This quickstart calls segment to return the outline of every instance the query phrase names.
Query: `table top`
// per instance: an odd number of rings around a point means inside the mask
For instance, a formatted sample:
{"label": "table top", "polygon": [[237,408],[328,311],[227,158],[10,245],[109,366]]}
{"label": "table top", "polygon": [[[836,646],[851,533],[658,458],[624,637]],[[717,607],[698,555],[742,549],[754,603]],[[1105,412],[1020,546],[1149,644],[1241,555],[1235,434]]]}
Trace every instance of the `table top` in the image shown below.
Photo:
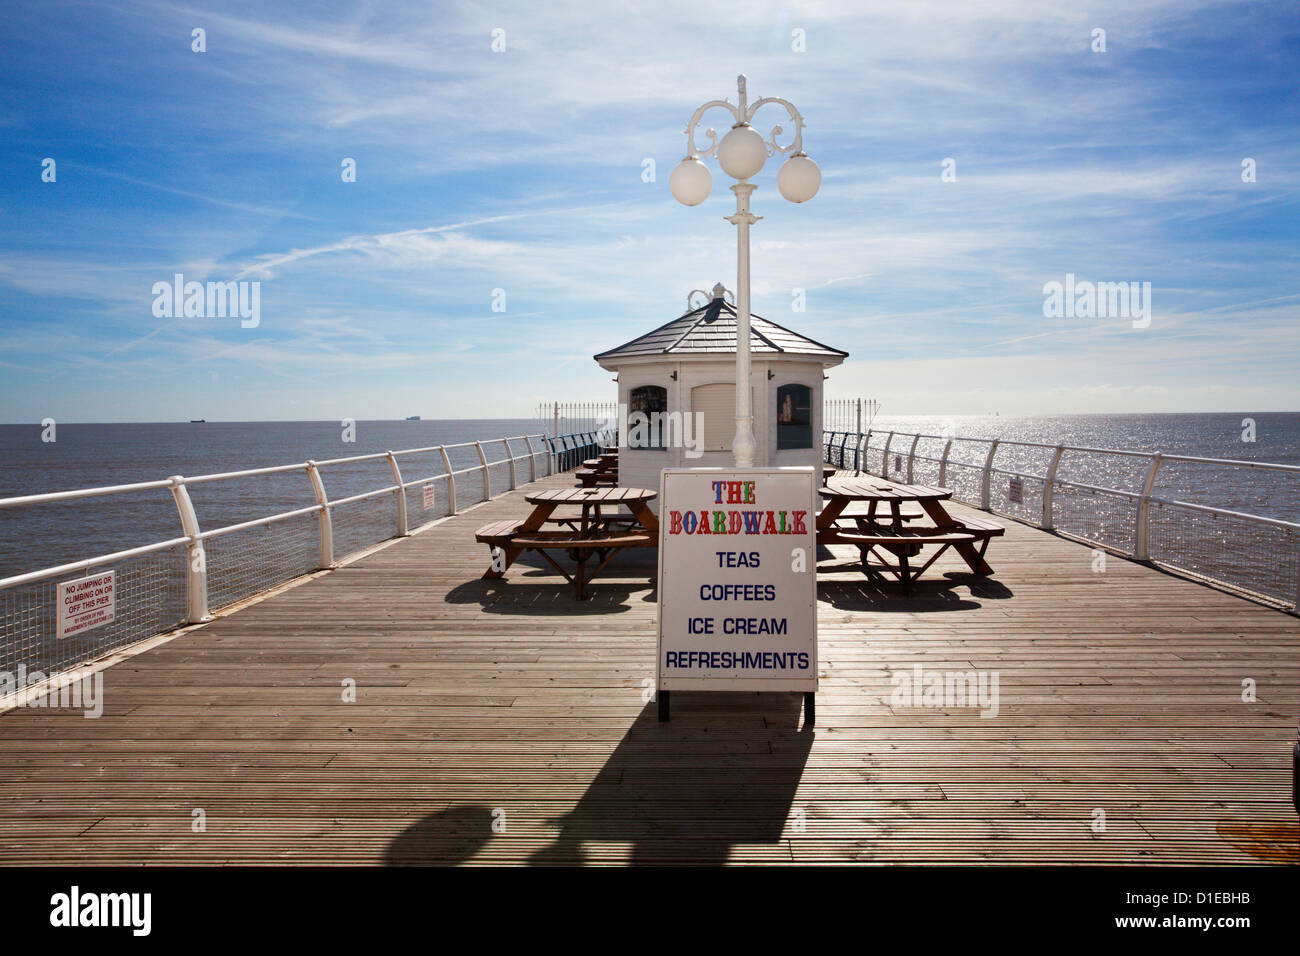
{"label": "table top", "polygon": [[909,501],[944,500],[952,498],[952,490],[918,485],[907,485],[868,475],[856,477],[837,477],[829,479],[824,487],[817,490],[823,498],[848,500]]}
{"label": "table top", "polygon": [[555,489],[524,495],[524,500],[530,504],[554,503],[577,504],[617,504],[649,501],[657,497],[657,491],[645,489],[618,487],[603,487],[591,488],[581,487],[579,488]]}

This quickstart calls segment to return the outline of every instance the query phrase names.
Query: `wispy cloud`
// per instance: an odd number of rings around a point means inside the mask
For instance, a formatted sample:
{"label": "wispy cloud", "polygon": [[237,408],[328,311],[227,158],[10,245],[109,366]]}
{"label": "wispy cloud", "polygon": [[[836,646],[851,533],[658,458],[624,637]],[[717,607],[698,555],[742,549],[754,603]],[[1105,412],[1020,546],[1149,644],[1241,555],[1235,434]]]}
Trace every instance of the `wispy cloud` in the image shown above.
{"label": "wispy cloud", "polygon": [[[715,164],[713,196],[700,208],[678,207],[666,190],[690,111],[709,98],[735,95],[735,74],[748,73],[751,94],[788,96],[810,121],[804,143],[825,173],[819,197],[796,207],[775,190],[776,158],[757,178],[752,253],[755,310],[854,354],[827,387],[933,408],[999,389],[999,408],[1143,400],[1192,408],[1266,390],[1274,407],[1296,406],[1294,325],[1300,147],[1295,141],[1294,20],[1283,5],[1190,0],[1114,0],[1083,7],[1018,0],[863,7],[834,2],[729,7],[722,44],[717,10],[681,0],[650,5],[357,3],[315,8],[277,2],[217,9],[137,0],[114,10],[78,6],[84,29],[71,34],[50,17],[17,14],[7,40],[2,123],[31,174],[0,181],[0,282],[8,292],[0,311],[0,418],[28,418],[57,404],[142,410],[183,388],[200,404],[276,418],[328,400],[377,415],[419,399],[442,414],[515,414],[536,398],[608,398],[613,386],[589,356],[680,313],[688,290],[735,283],[734,203]],[[1042,285],[1069,272],[1096,280],[1151,281],[1153,326],[1140,335],[1120,322],[1055,323],[1042,317]],[[174,275],[262,282],[262,325],[153,318],[150,287]],[[42,184],[35,163],[48,154],[59,159],[59,182]],[[190,29],[207,29],[207,53],[190,51]],[[1132,385],[1142,368],[1160,379],[1155,392]],[[1107,53],[1090,51],[1093,28],[1107,29]],[[341,180],[342,158],[356,159],[357,182]],[[1241,181],[1243,158],[1258,162],[1257,182]],[[957,181],[941,181],[941,161],[955,159]],[[792,30],[805,31],[806,53],[792,50]],[[504,30],[505,52],[491,51],[495,29]],[[765,132],[784,115],[764,111]]]}

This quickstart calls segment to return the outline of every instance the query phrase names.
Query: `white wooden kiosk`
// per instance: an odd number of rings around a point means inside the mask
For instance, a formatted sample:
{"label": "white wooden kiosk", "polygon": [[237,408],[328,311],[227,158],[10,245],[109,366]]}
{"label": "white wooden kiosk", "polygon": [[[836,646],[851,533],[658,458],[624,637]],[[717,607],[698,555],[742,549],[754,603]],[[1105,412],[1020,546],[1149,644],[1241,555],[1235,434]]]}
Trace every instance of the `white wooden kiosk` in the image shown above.
{"label": "white wooden kiosk", "polygon": [[[753,470],[732,471],[731,441],[735,431],[737,313],[719,283],[708,300],[673,320],[625,344],[594,356],[603,368],[617,373],[620,411],[619,483],[624,486],[662,489],[653,505],[660,515],[658,692],[659,720],[668,720],[671,689],[786,690],[805,693],[805,722],[811,727],[816,677],[815,489],[820,482],[823,380],[827,369],[841,364],[848,355],[757,315],[750,315],[755,451]],[[647,428],[628,427],[636,414],[659,417]],[[792,567],[792,553],[802,552],[801,567]]]}
{"label": "white wooden kiosk", "polygon": [[[620,421],[619,484],[629,487],[658,488],[662,469],[688,467],[729,467],[733,462],[730,447],[735,428],[736,314],[720,283],[713,288],[714,297],[662,326],[593,358],[604,368],[617,374],[619,406],[628,413],[662,413],[670,421],[690,420],[693,438],[696,411],[703,415],[702,453],[697,457],[663,430],[649,432],[648,447],[629,447],[626,421]],[[825,345],[760,316],[751,315],[751,350],[756,467],[821,466],[822,399],[824,371],[842,363],[849,353]]]}

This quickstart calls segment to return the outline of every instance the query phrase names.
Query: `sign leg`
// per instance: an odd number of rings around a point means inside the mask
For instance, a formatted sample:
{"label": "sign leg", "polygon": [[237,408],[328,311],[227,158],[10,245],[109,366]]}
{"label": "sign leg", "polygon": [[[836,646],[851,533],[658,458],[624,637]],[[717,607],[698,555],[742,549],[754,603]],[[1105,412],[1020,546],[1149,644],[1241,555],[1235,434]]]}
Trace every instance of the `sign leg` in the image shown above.
{"label": "sign leg", "polygon": [[670,691],[664,690],[660,690],[657,697],[658,703],[658,722],[666,722],[669,720],[670,708]]}
{"label": "sign leg", "polygon": [[815,692],[804,692],[804,727],[811,727],[815,725]]}

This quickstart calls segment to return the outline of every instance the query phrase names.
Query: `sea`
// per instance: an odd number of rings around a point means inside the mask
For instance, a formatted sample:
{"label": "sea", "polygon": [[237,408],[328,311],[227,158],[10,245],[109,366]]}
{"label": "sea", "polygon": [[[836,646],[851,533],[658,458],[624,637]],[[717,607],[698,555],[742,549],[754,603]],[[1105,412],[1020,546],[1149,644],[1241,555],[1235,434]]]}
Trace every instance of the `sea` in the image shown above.
{"label": "sea", "polygon": [[[546,432],[548,424],[532,419],[465,419],[461,420],[357,421],[350,434],[341,422],[226,422],[57,424],[53,438],[38,424],[0,425],[0,498],[224,472]],[[947,437],[956,436],[952,458],[982,464],[984,450],[962,438],[986,438],[1298,465],[1300,461],[1300,413],[1245,413],[1034,416],[879,416],[871,424],[876,448],[890,431],[938,436],[918,441],[917,454],[937,455]],[[182,534],[171,492],[163,489],[0,510],[0,578],[178,537]],[[1168,463],[1161,470],[1157,493],[1166,497],[1300,522],[1300,476],[1245,468]],[[310,505],[315,501],[304,472],[198,485],[191,492],[202,528],[206,530]],[[1066,453],[1057,477],[1107,487],[1141,490],[1147,460],[1089,453]],[[382,461],[326,468],[323,475],[331,500],[392,484],[388,464]],[[996,467],[1042,474],[1051,451],[1006,445],[998,452]],[[402,465],[406,481],[441,473],[441,459],[428,453]],[[453,468],[478,463],[473,448],[453,453]],[[891,442],[891,456],[909,451],[911,438]]]}

